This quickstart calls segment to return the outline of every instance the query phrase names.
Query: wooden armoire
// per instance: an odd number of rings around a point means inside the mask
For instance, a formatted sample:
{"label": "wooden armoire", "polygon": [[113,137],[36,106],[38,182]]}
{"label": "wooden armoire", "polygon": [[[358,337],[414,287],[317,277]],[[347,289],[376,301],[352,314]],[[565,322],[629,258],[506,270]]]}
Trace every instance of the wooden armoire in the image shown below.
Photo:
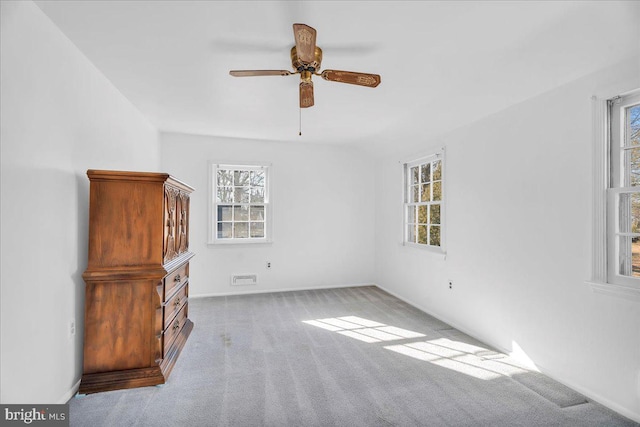
{"label": "wooden armoire", "polygon": [[189,251],[189,207],[191,187],[165,173],[87,170],[90,186],[88,265],[83,277],[86,282],[83,374],[79,390],[81,394],[110,390],[162,384],[166,381],[193,327],[188,317],[189,273],[189,260],[195,255]]}

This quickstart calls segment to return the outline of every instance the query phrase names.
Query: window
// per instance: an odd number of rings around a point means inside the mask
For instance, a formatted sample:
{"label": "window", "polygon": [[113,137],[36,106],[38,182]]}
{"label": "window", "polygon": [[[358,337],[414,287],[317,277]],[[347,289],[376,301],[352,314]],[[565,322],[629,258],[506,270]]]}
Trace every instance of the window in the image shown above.
{"label": "window", "polygon": [[405,244],[423,245],[427,247],[443,248],[443,234],[442,230],[443,220],[443,152],[404,164],[405,175],[404,208],[404,240]]}
{"label": "window", "polygon": [[253,243],[270,241],[269,169],[269,165],[239,165],[211,164],[211,172],[212,192],[210,238],[210,243]]}
{"label": "window", "polygon": [[610,149],[609,162],[609,187],[607,191],[607,279],[608,283],[636,286],[640,285],[640,94],[636,94],[619,97],[608,101]]}

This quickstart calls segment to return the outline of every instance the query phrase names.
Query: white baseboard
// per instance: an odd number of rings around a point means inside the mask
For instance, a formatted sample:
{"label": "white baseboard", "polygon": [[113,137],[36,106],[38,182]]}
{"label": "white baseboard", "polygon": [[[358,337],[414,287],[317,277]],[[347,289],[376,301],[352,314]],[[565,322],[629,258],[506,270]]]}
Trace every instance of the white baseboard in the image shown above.
{"label": "white baseboard", "polygon": [[[588,399],[608,408],[623,416],[628,418],[633,421],[640,423],[640,413],[636,413],[615,403],[593,391],[567,381],[555,375],[543,366],[535,364],[535,368],[540,372],[552,379],[566,386],[583,395]],[[472,337],[491,346],[502,353],[510,355],[511,351],[493,343],[487,341],[486,339],[479,337],[473,332],[447,319],[446,317],[420,306],[400,295],[379,285],[374,285],[408,304],[439,320]]]}
{"label": "white baseboard", "polygon": [[556,381],[563,384],[586,397],[587,399],[597,403],[635,422],[640,423],[640,413],[635,413],[626,408],[622,407],[616,403],[590,390],[563,380],[558,378],[554,375],[543,368],[541,368],[541,372]]}
{"label": "white baseboard", "polygon": [[194,299],[212,297],[231,296],[255,294],[274,293],[284,292],[303,291],[312,290],[333,289],[355,287],[378,286],[373,283],[361,283],[359,284],[353,284],[333,285],[329,286],[323,285],[309,287],[293,288],[279,288],[255,290],[248,290],[240,292],[236,291],[216,293],[198,294],[190,294],[188,298]]}
{"label": "white baseboard", "polygon": [[77,393],[78,392],[81,380],[79,379],[71,388],[71,389],[66,392],[59,400],[58,398],[57,404],[65,404],[69,402]]}

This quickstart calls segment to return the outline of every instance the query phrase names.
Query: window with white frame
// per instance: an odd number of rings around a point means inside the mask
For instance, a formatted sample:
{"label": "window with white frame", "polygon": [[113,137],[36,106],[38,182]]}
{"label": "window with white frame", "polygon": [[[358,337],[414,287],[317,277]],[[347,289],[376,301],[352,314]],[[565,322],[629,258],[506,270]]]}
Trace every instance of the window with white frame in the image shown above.
{"label": "window with white frame", "polygon": [[212,184],[210,226],[210,243],[248,243],[269,242],[271,237],[270,222],[269,185],[269,165],[243,165],[217,164],[213,163],[210,168]]}
{"label": "window with white frame", "polygon": [[443,244],[443,152],[410,162],[404,165],[405,176],[404,181],[404,240],[405,244],[423,245],[429,247],[442,248]]}
{"label": "window with white frame", "polygon": [[609,145],[609,184],[606,197],[607,211],[607,282],[622,285],[640,286],[640,93],[636,92],[631,95],[617,97],[608,101]]}

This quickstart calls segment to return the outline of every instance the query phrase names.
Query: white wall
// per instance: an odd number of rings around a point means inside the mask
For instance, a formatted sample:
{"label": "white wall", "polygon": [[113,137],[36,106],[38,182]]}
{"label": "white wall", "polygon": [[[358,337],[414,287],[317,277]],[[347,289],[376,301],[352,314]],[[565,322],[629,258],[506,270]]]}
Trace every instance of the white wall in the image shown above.
{"label": "white wall", "polygon": [[[159,161],[158,133],[32,2],[3,2],[1,6],[1,106],[0,156],[1,160],[1,321],[0,370],[2,403],[63,403],[69,398],[82,373],[82,337],[84,285],[81,275],[86,266],[88,231],[88,182],[85,172],[90,168],[158,171]],[[77,332],[74,338],[68,337],[69,321],[76,319]]]}
{"label": "white wall", "polygon": [[[590,278],[592,209],[592,126],[591,95],[606,97],[640,87],[640,60],[637,56],[615,66],[556,89],[444,136],[437,141],[424,141],[422,146],[407,146],[393,158],[379,160],[376,165],[376,246],[377,278],[380,286],[476,337],[503,350],[516,352],[519,346],[542,371],[625,415],[640,421],[640,300],[595,293],[585,281]],[[446,258],[401,245],[402,197],[402,169],[398,161],[407,155],[446,146]],[[448,280],[453,280],[453,290],[448,288]]]}
{"label": "white wall", "polygon": [[[196,255],[191,264],[190,278],[190,291],[192,295],[207,295],[341,286],[374,283],[374,224],[373,159],[355,150],[327,145],[296,144],[184,135],[162,133],[161,138],[162,166],[167,171],[196,188],[191,201],[190,248]],[[272,244],[250,245],[208,245],[208,164],[209,160],[228,162],[271,162],[274,240]],[[235,273],[258,273],[259,285],[240,287],[230,285],[230,276]],[[266,261],[273,263],[271,269],[266,269]]]}

